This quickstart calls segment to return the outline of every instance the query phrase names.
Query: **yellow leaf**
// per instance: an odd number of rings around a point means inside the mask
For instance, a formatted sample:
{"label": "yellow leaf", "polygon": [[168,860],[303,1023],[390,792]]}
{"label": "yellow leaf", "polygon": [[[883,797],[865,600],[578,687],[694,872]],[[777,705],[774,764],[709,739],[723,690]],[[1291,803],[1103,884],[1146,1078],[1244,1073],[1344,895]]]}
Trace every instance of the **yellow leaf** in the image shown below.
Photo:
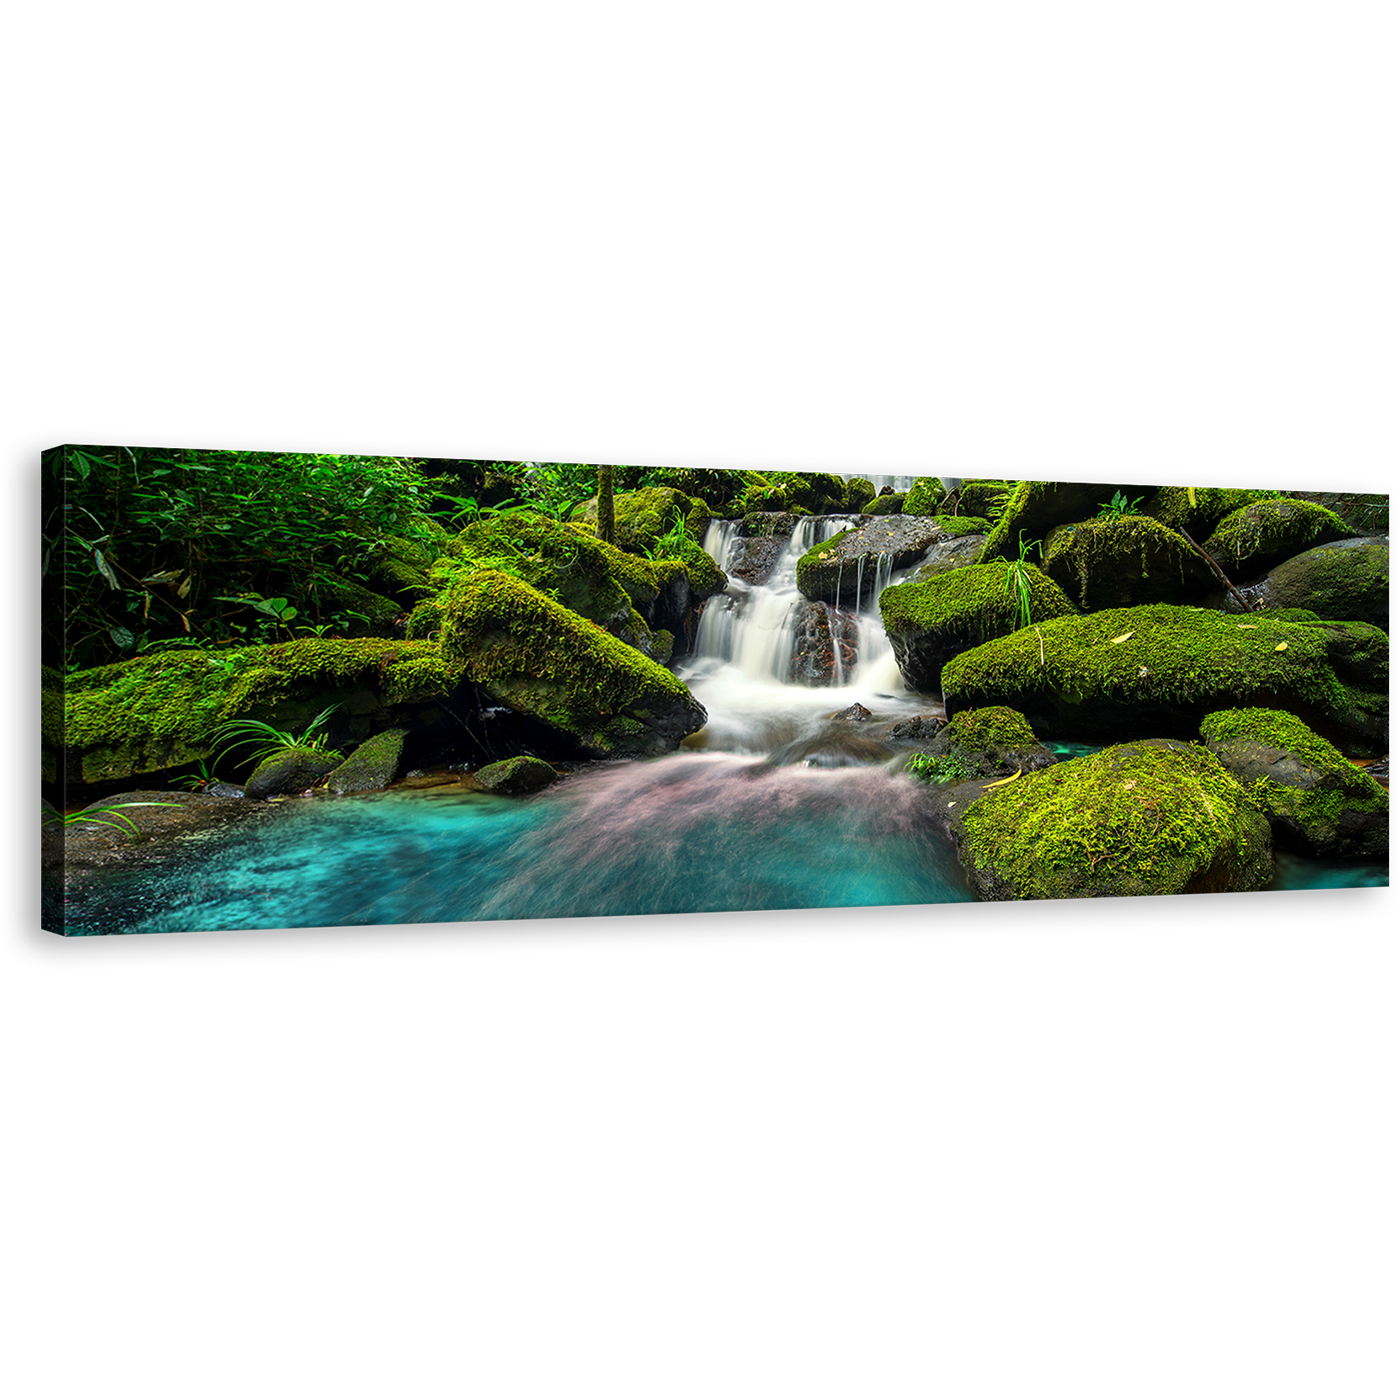
{"label": "yellow leaf", "polygon": [[1257,630],[1257,625],[1251,624],[1237,624],[1237,627],[1241,630]]}
{"label": "yellow leaf", "polygon": [[1273,649],[1277,652],[1287,649],[1287,642],[1281,642]]}
{"label": "yellow leaf", "polygon": [[1194,508],[1196,504],[1195,487],[1187,487],[1189,504]]}
{"label": "yellow leaf", "polygon": [[1021,775],[1022,770],[1019,766],[1015,773],[1009,777],[985,785],[987,789],[1007,784],[1013,781]]}
{"label": "yellow leaf", "polygon": [[1110,644],[1121,644],[1130,638],[1134,635],[1134,631],[1129,631],[1110,640]]}

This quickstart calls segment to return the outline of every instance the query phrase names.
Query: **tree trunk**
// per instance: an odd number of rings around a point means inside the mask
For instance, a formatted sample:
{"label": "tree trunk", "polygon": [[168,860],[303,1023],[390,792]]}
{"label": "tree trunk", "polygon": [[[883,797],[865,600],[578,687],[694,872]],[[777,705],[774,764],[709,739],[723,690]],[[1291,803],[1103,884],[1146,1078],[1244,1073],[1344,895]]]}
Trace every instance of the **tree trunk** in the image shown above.
{"label": "tree trunk", "polygon": [[614,492],[613,465],[600,465],[598,471],[598,498],[597,525],[599,538],[609,544],[615,544]]}

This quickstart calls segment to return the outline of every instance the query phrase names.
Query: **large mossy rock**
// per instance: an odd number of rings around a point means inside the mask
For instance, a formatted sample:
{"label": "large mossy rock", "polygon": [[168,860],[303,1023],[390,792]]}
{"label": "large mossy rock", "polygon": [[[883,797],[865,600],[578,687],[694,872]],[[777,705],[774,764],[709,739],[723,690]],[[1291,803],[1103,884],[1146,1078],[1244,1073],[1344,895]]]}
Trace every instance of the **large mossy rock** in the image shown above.
{"label": "large mossy rock", "polygon": [[973,888],[985,900],[1134,896],[1247,891],[1262,888],[1273,876],[1269,822],[1214,756],[1202,748],[1166,739],[1113,746],[1098,754],[1055,765],[989,789],[953,815],[952,832]]}
{"label": "large mossy rock", "polygon": [[1317,857],[1379,857],[1388,854],[1388,792],[1374,779],[1354,766],[1334,747],[1289,713],[1262,709],[1235,709],[1207,714],[1199,730],[1209,749],[1249,792],[1252,800],[1268,816],[1277,845]]}
{"label": "large mossy rock", "polygon": [[479,571],[457,577],[442,598],[441,644],[444,657],[503,705],[539,720],[572,739],[581,752],[596,757],[647,757],[675,750],[682,738],[704,726],[707,715],[682,682],[664,668],[518,579],[496,571]]}
{"label": "large mossy rock", "polygon": [[920,559],[931,546],[948,537],[931,518],[877,517],[842,532],[808,550],[796,564],[797,586],[806,599],[855,607],[873,595],[879,583],[888,578],[888,571],[908,566]]}
{"label": "large mossy rock", "polygon": [[943,667],[942,687],[949,714],[990,704],[1009,705],[1024,712],[1038,732],[1090,741],[1155,737],[1194,738],[1202,717],[1214,710],[1244,706],[1288,710],[1354,756],[1386,751],[1388,744],[1388,639],[1379,629],[1360,623],[1326,623],[1303,611],[1251,614],[1248,620],[1203,609],[1159,604],[1055,619],[963,652]]}
{"label": "large mossy rock", "polygon": [[[1263,580],[1240,590],[1264,608],[1304,608],[1328,619],[1366,622],[1389,632],[1389,607],[1388,537],[1355,537],[1308,549],[1272,569]],[[1220,600],[1227,612],[1243,611],[1236,597],[1228,593]]]}
{"label": "large mossy rock", "polygon": [[[999,564],[977,564],[887,588],[880,594],[880,609],[885,628],[906,683],[917,692],[939,693],[944,667],[959,654],[995,638],[1008,635],[1020,627],[1019,604],[1007,585],[1007,567]],[[1032,565],[1025,565],[1025,575],[1030,585],[1030,621],[1034,625],[1073,612],[1073,605],[1062,589]]]}
{"label": "large mossy rock", "polygon": [[1335,513],[1314,503],[1279,496],[1271,500],[1257,501],[1223,518],[1203,545],[1204,550],[1234,582],[1250,579],[1315,546],[1349,537],[1353,533]]}
{"label": "large mossy rock", "polygon": [[738,503],[743,494],[746,483],[741,472],[706,469],[691,469],[669,468],[659,472],[658,485],[677,490],[694,500],[702,502],[715,517],[731,518],[738,513]]}
{"label": "large mossy rock", "polygon": [[[700,544],[713,517],[705,503],[672,488],[656,487],[619,494],[614,500],[616,548],[633,556],[644,556],[658,564],[669,560],[684,565],[693,604],[724,591],[728,578]],[[588,505],[578,527],[596,537],[597,533],[597,498]],[[672,534],[682,522],[686,528],[683,535]],[[678,626],[680,619],[667,619],[665,625]]]}
{"label": "large mossy rock", "polygon": [[[1022,538],[1027,545],[1036,540],[1044,540],[1055,526],[1085,520],[1095,515],[1100,504],[1107,502],[1119,491],[1134,499],[1152,489],[1118,484],[1064,483],[1026,481],[1018,484],[1011,493],[999,518],[989,534],[981,562],[1017,558]],[[972,506],[959,505],[963,513],[976,513]]]}
{"label": "large mossy rock", "polygon": [[1280,492],[1256,489],[1163,487],[1150,495],[1141,508],[1142,513],[1177,531],[1183,531],[1199,544],[1203,544],[1219,522],[1232,513],[1254,502],[1278,498]]}
{"label": "large mossy rock", "polygon": [[864,515],[880,516],[897,515],[902,512],[906,497],[904,492],[890,492],[874,497],[862,506],[860,513]]}
{"label": "large mossy rock", "polygon": [[436,643],[426,641],[306,639],[277,644],[210,651],[163,652],[68,676],[64,726],[68,781],[85,784],[105,783],[188,765],[214,756],[213,729],[234,718],[258,719],[285,731],[296,731],[327,705],[337,706],[333,722],[338,742],[363,738],[451,695],[463,677],[462,665],[446,661]]}
{"label": "large mossy rock", "polygon": [[1180,534],[1143,514],[1104,517],[1058,527],[1050,534],[1042,569],[1085,611],[1132,606],[1149,602],[1181,603],[1200,600],[1216,580],[1211,570]]}

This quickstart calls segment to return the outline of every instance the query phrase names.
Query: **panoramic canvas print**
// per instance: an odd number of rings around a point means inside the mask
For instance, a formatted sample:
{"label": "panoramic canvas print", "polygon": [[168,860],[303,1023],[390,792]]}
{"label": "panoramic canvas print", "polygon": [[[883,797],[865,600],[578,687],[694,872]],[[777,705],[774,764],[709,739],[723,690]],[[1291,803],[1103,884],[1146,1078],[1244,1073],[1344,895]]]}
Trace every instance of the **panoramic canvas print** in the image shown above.
{"label": "panoramic canvas print", "polygon": [[1388,496],[1337,491],[763,471],[66,445],[43,455],[42,887],[45,928],[88,935],[1291,890],[1388,883]]}

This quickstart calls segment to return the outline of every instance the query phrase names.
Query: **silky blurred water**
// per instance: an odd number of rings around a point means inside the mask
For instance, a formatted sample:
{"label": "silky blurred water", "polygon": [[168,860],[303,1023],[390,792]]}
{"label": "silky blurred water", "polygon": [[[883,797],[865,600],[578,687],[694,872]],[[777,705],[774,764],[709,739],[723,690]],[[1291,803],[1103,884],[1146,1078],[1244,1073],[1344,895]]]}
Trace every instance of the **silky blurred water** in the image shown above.
{"label": "silky blurred water", "polygon": [[727,754],[694,754],[593,769],[529,799],[435,790],[289,803],[273,822],[173,842],[134,873],[97,872],[90,890],[70,889],[70,932],[88,934],[297,927],[940,903],[972,898],[949,846],[933,829],[926,793],[910,779],[879,769],[784,768]]}

